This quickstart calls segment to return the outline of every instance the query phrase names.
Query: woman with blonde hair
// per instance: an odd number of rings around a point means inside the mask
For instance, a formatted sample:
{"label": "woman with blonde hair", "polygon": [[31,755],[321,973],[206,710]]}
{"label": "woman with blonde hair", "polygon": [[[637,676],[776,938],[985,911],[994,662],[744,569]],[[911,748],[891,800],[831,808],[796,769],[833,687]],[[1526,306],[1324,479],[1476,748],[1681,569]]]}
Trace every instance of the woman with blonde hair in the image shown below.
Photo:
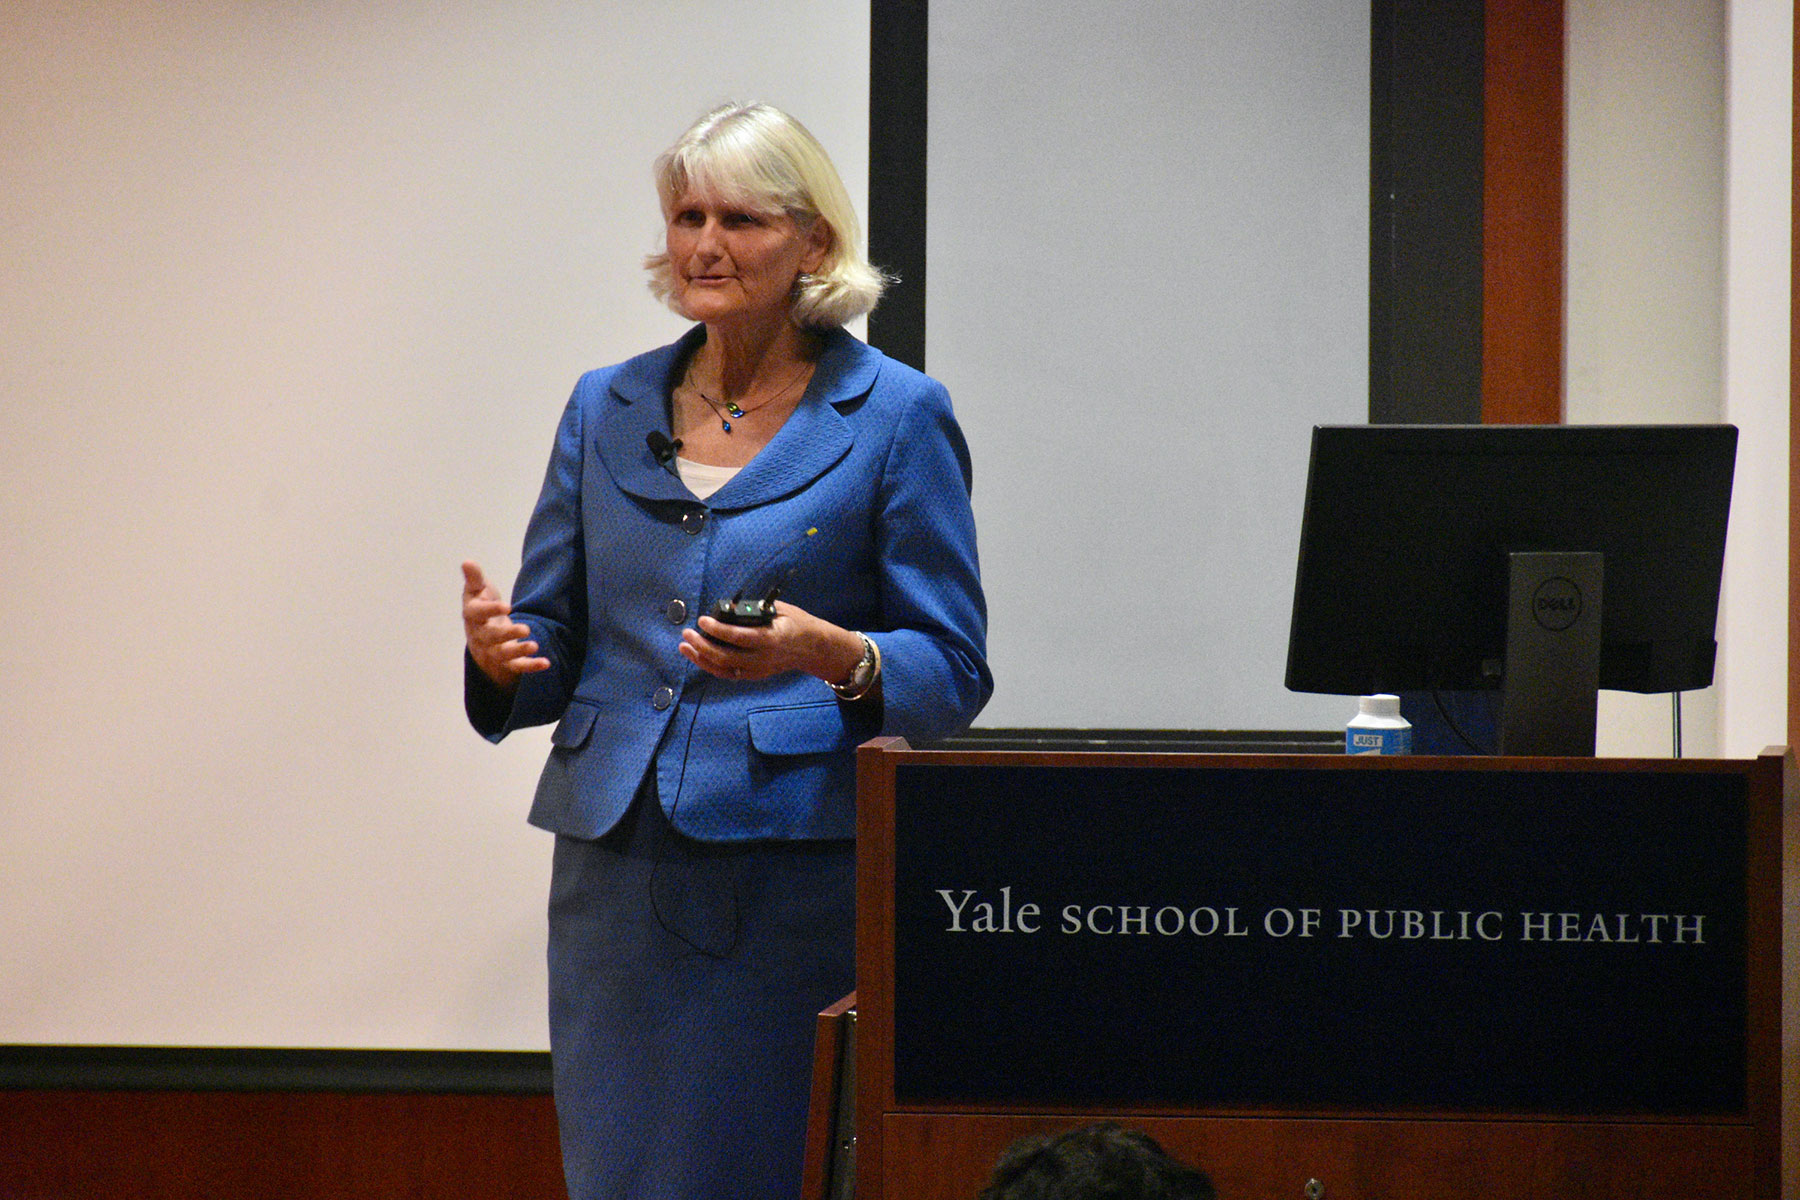
{"label": "woman with blonde hair", "polygon": [[529,819],[556,834],[550,903],[550,1015],[556,1098],[569,1192],[577,1200],[793,1197],[799,1188],[814,1014],[854,988],[854,746],[878,733],[930,739],[966,728],[991,693],[966,447],[942,385],[865,345],[841,327],[874,306],[886,281],[861,253],[856,215],[826,152],[796,120],[767,105],[726,105],[700,118],[655,164],[665,248],[647,260],[653,293],[696,325],[676,343],[581,377],[562,417],[509,605],[472,561],[464,564],[465,702],[473,726],[494,742],[520,727],[557,722]]}

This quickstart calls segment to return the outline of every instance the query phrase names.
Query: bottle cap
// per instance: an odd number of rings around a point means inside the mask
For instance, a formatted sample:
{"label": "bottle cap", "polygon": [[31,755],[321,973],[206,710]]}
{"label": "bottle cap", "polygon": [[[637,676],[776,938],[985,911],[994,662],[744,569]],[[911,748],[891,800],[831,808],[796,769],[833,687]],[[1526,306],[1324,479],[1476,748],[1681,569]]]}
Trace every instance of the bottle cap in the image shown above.
{"label": "bottle cap", "polygon": [[1359,698],[1359,710],[1360,715],[1398,718],[1400,714],[1400,702],[1398,696],[1390,694],[1377,694]]}

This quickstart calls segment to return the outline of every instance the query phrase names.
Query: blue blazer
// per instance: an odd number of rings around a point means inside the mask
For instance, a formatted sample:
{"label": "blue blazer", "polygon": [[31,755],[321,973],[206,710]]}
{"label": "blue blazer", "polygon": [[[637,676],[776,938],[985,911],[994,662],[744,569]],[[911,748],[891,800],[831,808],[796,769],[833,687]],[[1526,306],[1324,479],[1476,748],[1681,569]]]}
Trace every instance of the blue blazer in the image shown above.
{"label": "blue blazer", "polygon": [[[854,746],[881,733],[926,740],[965,729],[992,693],[970,492],[970,459],[944,387],[839,330],[829,333],[812,380],[794,412],[763,451],[703,503],[649,450],[647,434],[669,434],[666,399],[682,363],[705,338],[699,327],[674,344],[581,377],[564,412],[539,500],[528,526],[512,607],[553,665],[523,678],[509,704],[465,655],[465,702],[472,724],[493,742],[522,727],[558,721],[529,819],[543,829],[596,838],[617,824],[652,767],[659,799],[675,826],[694,837],[716,840],[842,838],[854,835]],[[745,683],[708,676],[677,653],[680,630],[718,598],[763,593],[785,577],[782,597],[831,622],[867,633],[882,652],[880,701],[843,703],[823,681],[797,672]]]}

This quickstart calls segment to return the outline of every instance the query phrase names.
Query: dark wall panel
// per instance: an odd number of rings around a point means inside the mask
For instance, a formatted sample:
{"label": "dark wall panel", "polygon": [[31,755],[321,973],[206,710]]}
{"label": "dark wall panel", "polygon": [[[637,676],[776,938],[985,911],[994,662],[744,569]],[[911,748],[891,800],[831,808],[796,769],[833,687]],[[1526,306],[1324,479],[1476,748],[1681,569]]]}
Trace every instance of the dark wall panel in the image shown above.
{"label": "dark wall panel", "polygon": [[1482,234],[1484,11],[1481,0],[1374,0],[1371,11],[1370,420],[1377,423],[1478,422],[1481,418],[1482,338]]}
{"label": "dark wall panel", "polygon": [[925,370],[928,5],[925,0],[879,0],[871,5],[871,77],[870,84],[869,243],[871,261],[898,278],[868,321],[869,342],[893,358]]}

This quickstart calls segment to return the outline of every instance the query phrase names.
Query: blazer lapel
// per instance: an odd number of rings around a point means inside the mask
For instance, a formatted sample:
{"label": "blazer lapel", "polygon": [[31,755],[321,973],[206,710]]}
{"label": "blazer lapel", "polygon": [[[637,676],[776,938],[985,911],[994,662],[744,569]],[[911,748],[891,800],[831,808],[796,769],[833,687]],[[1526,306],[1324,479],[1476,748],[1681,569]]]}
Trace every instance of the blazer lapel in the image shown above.
{"label": "blazer lapel", "polygon": [[704,338],[704,327],[696,327],[675,343],[626,361],[615,371],[610,387],[612,402],[592,440],[595,448],[617,485],[629,494],[650,500],[694,500],[692,495],[669,466],[660,463],[649,448],[648,437],[652,432],[671,437],[665,404],[676,365],[685,359]]}
{"label": "blazer lapel", "polygon": [[[774,438],[735,476],[708,500],[709,507],[720,509],[747,508],[777,500],[802,489],[844,457],[853,446],[854,438],[838,408],[869,393],[879,369],[880,354],[842,329],[827,333],[825,348],[802,399]],[[652,500],[694,500],[692,495],[671,470],[656,460],[646,439],[653,431],[670,437],[665,404],[675,368],[704,340],[704,327],[696,327],[674,344],[621,363],[610,384],[614,401],[594,439],[595,448],[617,485],[629,494]]]}
{"label": "blazer lapel", "polygon": [[723,509],[746,508],[772,502],[799,491],[842,459],[855,443],[849,423],[840,414],[839,407],[868,394],[878,373],[879,353],[840,328],[826,334],[826,343],[813,376],[799,404],[772,440],[735,476],[710,498],[710,507]]}

